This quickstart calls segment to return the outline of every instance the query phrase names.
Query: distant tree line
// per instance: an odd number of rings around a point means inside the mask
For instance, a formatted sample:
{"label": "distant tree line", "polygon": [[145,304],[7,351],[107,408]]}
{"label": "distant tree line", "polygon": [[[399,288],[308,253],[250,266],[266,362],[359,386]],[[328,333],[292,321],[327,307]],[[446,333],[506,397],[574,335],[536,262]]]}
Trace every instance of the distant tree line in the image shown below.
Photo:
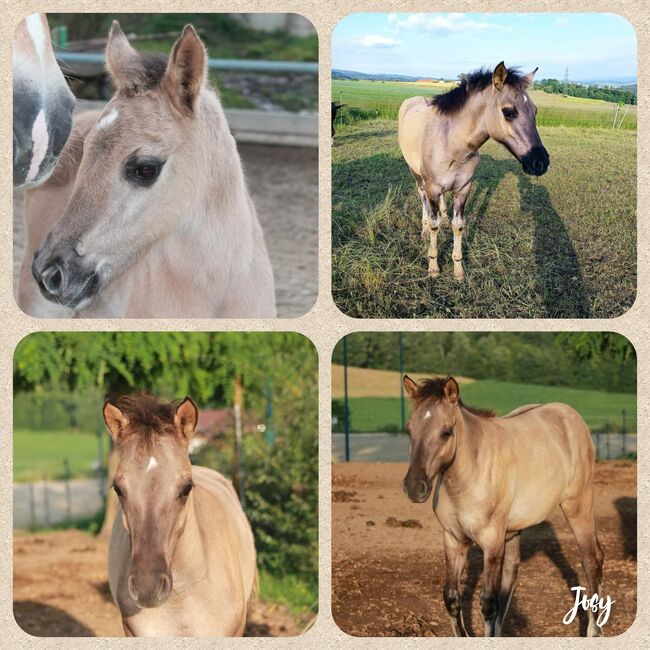
{"label": "distant tree line", "polygon": [[[453,374],[480,379],[493,379],[502,381],[601,390],[609,392],[636,392],[636,357],[634,349],[627,339],[615,333],[585,332],[578,333],[514,332],[408,332],[403,334],[404,368],[405,372]],[[374,332],[370,333],[355,333],[348,336],[348,364],[352,366],[394,370],[399,370],[399,333]],[[334,350],[333,361],[338,364],[343,363],[343,346],[340,341]]]}
{"label": "distant tree line", "polygon": [[636,91],[626,88],[615,88],[607,86],[586,85],[571,82],[567,83],[556,79],[543,79],[534,84],[535,88],[551,94],[562,94],[576,97],[601,100],[615,103],[636,105],[637,101],[637,96]]}

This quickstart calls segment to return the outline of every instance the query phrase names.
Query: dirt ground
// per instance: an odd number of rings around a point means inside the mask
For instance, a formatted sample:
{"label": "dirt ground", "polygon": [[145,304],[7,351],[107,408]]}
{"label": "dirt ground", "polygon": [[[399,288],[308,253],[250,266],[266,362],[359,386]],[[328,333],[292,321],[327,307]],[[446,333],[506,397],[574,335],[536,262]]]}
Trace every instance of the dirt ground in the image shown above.
{"label": "dirt ground", "polygon": [[[314,148],[258,145],[239,143],[238,147],[246,174],[247,181],[263,230],[275,277],[277,311],[280,318],[289,318],[302,316],[310,310],[316,301],[318,289],[318,151]],[[14,192],[14,291],[15,295],[24,249],[24,191]]]}
{"label": "dirt ground", "polygon": [[[412,504],[402,492],[402,481],[408,465],[402,463],[335,463],[333,467],[332,542],[332,610],[335,621],[342,630],[354,636],[450,636],[451,630],[442,597],[444,562],[441,530],[429,504]],[[504,636],[576,636],[586,631],[585,614],[566,627],[561,621],[576,600],[569,587],[586,584],[576,544],[559,507],[549,520],[523,532],[521,542],[522,559],[517,586],[504,628]],[[605,553],[603,592],[616,601],[604,630],[605,636],[614,636],[627,630],[636,616],[637,547],[636,462],[610,461],[596,464],[596,496],[595,512],[599,538]],[[482,635],[483,625],[479,603],[482,556],[477,546],[471,548],[461,590],[465,622],[470,635]]]}
{"label": "dirt ground", "polygon": [[[13,581],[14,615],[21,628],[33,636],[69,637],[76,636],[124,636],[118,611],[112,601],[107,580],[107,540],[93,537],[79,531],[71,530],[37,535],[14,532],[14,572]],[[259,599],[247,623],[246,636],[293,636],[301,634],[303,627],[284,606],[265,603]]]}

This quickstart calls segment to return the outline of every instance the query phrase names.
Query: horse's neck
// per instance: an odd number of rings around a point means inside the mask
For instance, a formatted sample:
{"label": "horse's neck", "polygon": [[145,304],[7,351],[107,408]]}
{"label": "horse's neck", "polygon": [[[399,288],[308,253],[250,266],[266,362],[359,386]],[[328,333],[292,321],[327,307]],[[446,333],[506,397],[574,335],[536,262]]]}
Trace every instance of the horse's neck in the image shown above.
{"label": "horse's neck", "polygon": [[483,122],[483,115],[489,96],[484,91],[470,96],[465,105],[451,123],[448,138],[452,149],[462,156],[476,152],[489,138],[488,134]]}
{"label": "horse's neck", "polygon": [[135,292],[143,291],[145,296],[155,287],[165,287],[163,293],[172,301],[186,300],[201,301],[209,313],[214,313],[214,307],[236,283],[238,270],[248,268],[253,254],[255,213],[245,183],[240,159],[220,106],[216,99],[208,96],[203,102],[200,116],[201,124],[195,129],[190,147],[196,152],[195,161],[197,168],[195,192],[184,198],[178,227],[151,248],[136,267]]}
{"label": "horse's neck", "polygon": [[476,416],[460,409],[458,422],[454,434],[457,438],[456,445],[456,451],[453,461],[446,469],[444,473],[444,479],[447,489],[452,493],[462,493],[471,486],[476,475],[476,467],[480,461],[483,438],[480,428],[476,426]]}

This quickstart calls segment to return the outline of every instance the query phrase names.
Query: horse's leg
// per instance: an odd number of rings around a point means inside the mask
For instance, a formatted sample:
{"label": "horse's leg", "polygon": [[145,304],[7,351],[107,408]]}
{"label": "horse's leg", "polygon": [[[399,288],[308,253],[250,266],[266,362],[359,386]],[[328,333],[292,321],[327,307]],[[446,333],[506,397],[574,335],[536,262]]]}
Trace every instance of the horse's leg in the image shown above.
{"label": "horse's leg", "polygon": [[[604,556],[601,546],[597,537],[593,515],[593,493],[590,489],[575,497],[566,500],[560,504],[562,510],[576,539],[581,555],[583,568],[586,575],[588,593],[588,597],[601,593],[603,560]],[[598,626],[596,614],[589,608],[588,615],[588,623],[587,636],[602,636],[602,629]]]}
{"label": "horse's leg", "polygon": [[481,609],[484,620],[484,637],[490,637],[495,636],[497,620],[499,609],[499,597],[501,589],[501,584],[505,547],[505,533],[499,534],[492,531],[485,531],[489,534],[483,535],[484,543],[479,542],[483,550],[484,558],[484,566],[480,596]]}
{"label": "horse's leg", "polygon": [[427,196],[424,181],[420,176],[413,173],[422,205],[422,223],[421,238],[426,240],[430,235],[430,230],[432,226],[433,218],[433,213],[432,208]]}
{"label": "horse's leg", "polygon": [[520,560],[520,538],[518,532],[514,536],[506,540],[500,589],[498,613],[497,622],[495,628],[495,636],[501,636],[504,623],[516,585],[517,578]]}
{"label": "horse's leg", "polygon": [[466,202],[470,192],[471,184],[469,181],[464,187],[454,192],[452,227],[454,237],[454,241],[452,257],[454,264],[454,275],[457,280],[462,280],[464,277],[464,273],[462,261],[462,236],[465,224],[464,211]]}
{"label": "horse's leg", "polygon": [[449,615],[454,636],[469,636],[464,625],[461,606],[460,587],[461,578],[463,573],[470,544],[465,540],[459,540],[446,532],[443,534],[446,568],[446,576],[443,594],[445,605]]}

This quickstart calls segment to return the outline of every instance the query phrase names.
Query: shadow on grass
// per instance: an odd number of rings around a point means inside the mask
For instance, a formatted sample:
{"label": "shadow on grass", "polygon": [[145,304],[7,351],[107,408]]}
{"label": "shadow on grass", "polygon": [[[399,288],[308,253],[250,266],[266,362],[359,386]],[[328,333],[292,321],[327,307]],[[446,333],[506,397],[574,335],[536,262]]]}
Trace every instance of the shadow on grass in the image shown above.
{"label": "shadow on grass", "polygon": [[[547,188],[524,174],[516,160],[502,160],[486,155],[482,159],[472,184],[472,190],[466,211],[469,216],[469,226],[464,244],[465,252],[469,251],[493,202],[495,192],[506,175],[513,174],[517,178],[521,218],[530,222],[533,228],[532,244],[535,266],[533,273],[539,306],[536,317],[586,318],[591,315],[590,303],[578,258],[569,233],[561,217],[554,207]],[[403,205],[416,195],[415,186],[407,166],[401,157],[384,152],[332,165],[332,238],[334,250],[358,237],[357,229],[369,215],[386,201],[389,188],[397,189],[399,206]],[[452,238],[448,237],[439,242],[439,260],[445,260],[451,257]],[[439,308],[454,296],[438,295],[434,284],[431,295]],[[412,218],[405,219],[413,222],[413,232],[419,232],[419,201]],[[373,306],[369,306],[369,313],[351,315],[369,317],[381,317],[387,314],[372,313]],[[367,133],[355,133],[345,137],[367,140]],[[395,313],[403,317],[401,305],[395,305]],[[452,201],[448,199],[448,210],[450,218]],[[348,269],[335,269],[344,274],[350,273]],[[339,306],[345,313],[347,305],[343,302]],[[382,233],[389,242],[390,233]],[[335,294],[342,288],[333,286]],[[359,242],[361,248],[370,242]],[[507,303],[498,307],[507,310]],[[429,280],[423,275],[422,284]],[[491,316],[486,312],[482,317]],[[466,307],[473,305],[455,305]]]}

